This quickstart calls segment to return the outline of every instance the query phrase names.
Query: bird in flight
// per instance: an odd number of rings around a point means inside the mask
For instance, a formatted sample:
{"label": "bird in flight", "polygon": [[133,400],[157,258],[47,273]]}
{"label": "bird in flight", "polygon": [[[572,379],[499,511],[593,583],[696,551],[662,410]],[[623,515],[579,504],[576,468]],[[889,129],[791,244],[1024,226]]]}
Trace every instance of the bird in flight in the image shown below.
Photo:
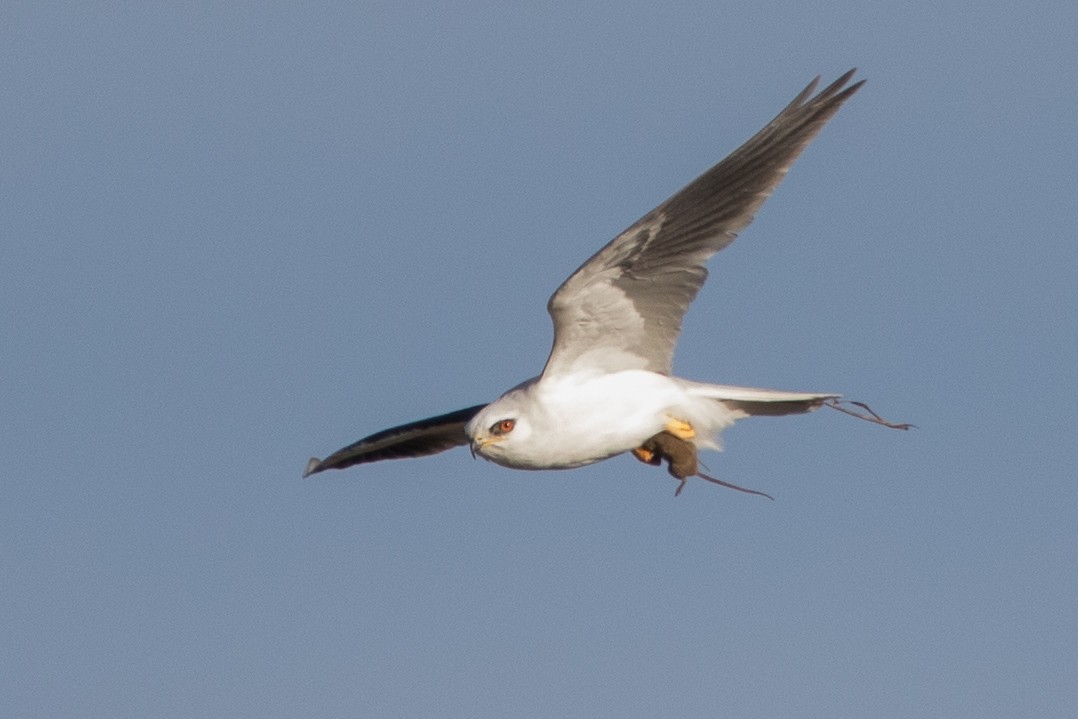
{"label": "bird in flight", "polygon": [[707,278],[706,260],[731,243],[785,176],[790,166],[826,123],[865,81],[850,84],[852,69],[815,95],[818,77],[793,99],[777,116],[738,149],[629,227],[584,263],[554,293],[547,304],[554,326],[553,347],[541,374],[510,389],[494,401],[377,432],[306,466],[304,476],[381,460],[424,456],[469,444],[473,454],[508,468],[533,470],[577,468],[629,452],[643,462],[659,466],[664,461],[678,482],[677,495],[692,476],[745,492],[770,496],[699,473],[697,449],[717,449],[720,432],[741,418],[805,413],[825,405],[898,430],[911,426],[887,422],[861,403],[853,403],[864,412],[844,407],[838,394],[784,391],[696,382],[672,376],[672,359],[685,312]]}

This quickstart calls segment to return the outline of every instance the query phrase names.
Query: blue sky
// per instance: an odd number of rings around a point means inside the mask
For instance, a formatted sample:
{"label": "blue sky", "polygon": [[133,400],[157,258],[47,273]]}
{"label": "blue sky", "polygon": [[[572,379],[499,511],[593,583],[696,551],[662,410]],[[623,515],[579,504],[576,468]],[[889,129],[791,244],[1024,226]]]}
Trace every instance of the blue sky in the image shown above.
{"label": "blue sky", "polygon": [[[0,9],[0,571],[0,715],[16,717],[570,716],[1067,717],[1078,714],[1078,441],[1073,400],[1078,393],[1078,182],[1078,11],[1072,2],[968,3],[576,3],[531,10],[499,4],[15,4]],[[711,279],[688,315],[675,370],[695,380],[844,393],[920,430],[894,433],[832,413],[742,423],[726,433],[726,452],[704,457],[714,475],[775,494],[775,503],[695,482],[676,500],[669,476],[624,457],[572,472],[514,473],[458,452],[299,479],[305,462],[386,426],[487,401],[540,369],[551,341],[545,299],[573,268],[630,223],[748,138],[817,74],[832,78],[854,65],[869,82],[815,141],[740,240],[711,261]]]}

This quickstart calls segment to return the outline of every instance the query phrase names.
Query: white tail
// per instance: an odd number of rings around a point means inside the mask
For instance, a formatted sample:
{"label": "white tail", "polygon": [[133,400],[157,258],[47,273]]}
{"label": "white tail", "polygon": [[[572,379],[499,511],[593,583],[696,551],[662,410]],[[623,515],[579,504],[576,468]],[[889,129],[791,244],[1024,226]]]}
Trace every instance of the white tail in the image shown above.
{"label": "white tail", "polygon": [[779,416],[813,411],[822,406],[826,401],[837,399],[842,395],[831,393],[810,393],[783,391],[779,390],[699,383],[685,381],[686,387],[691,394],[718,400],[726,407],[745,416]]}

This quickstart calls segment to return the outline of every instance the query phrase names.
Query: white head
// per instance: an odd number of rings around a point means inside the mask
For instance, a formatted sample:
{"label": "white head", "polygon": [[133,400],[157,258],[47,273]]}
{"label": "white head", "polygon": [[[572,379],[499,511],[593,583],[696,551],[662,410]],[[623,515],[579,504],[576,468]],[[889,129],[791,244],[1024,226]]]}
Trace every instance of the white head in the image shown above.
{"label": "white head", "polygon": [[472,452],[486,459],[505,466],[516,467],[526,466],[524,445],[534,429],[526,410],[530,404],[527,400],[527,388],[522,386],[508,392],[481,410],[465,427],[465,431],[471,441]]}

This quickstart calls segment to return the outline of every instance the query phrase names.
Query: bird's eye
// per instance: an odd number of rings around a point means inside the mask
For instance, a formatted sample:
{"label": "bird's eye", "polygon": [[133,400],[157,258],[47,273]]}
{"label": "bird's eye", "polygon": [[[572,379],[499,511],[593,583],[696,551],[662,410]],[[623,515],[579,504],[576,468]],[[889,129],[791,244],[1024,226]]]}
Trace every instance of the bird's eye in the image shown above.
{"label": "bird's eye", "polygon": [[511,419],[506,419],[495,423],[490,429],[491,433],[496,436],[501,436],[509,433],[515,428],[515,420]]}

